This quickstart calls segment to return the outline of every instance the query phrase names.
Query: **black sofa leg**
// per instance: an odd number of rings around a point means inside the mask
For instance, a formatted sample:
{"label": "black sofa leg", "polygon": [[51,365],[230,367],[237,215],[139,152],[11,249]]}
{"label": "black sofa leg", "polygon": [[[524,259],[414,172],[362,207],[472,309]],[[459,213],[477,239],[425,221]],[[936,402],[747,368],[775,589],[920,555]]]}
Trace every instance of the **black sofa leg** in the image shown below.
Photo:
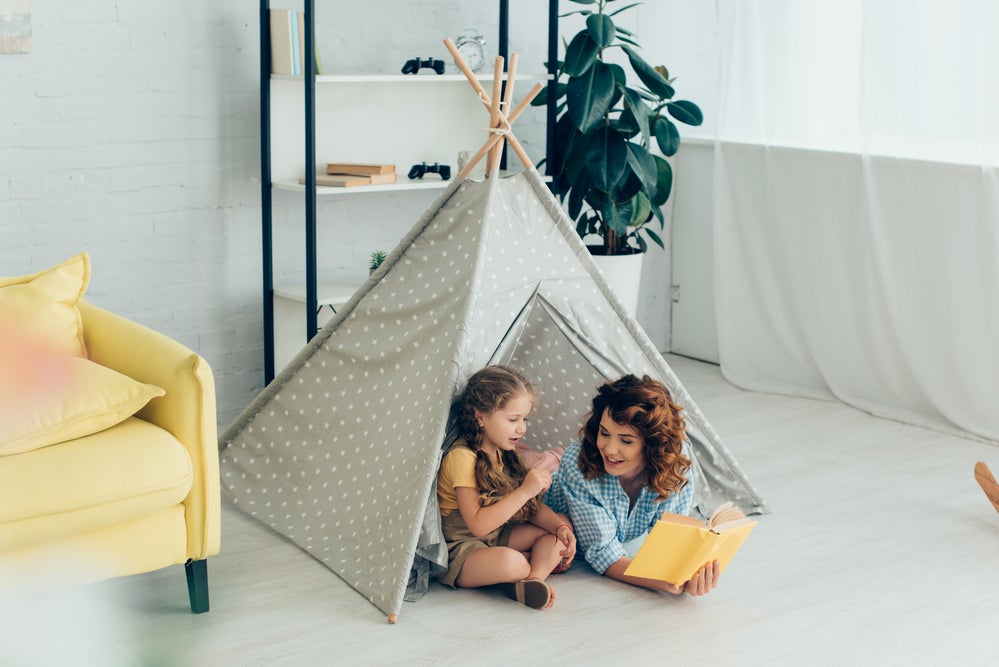
{"label": "black sofa leg", "polygon": [[209,600],[207,570],[207,560],[188,560],[185,564],[185,570],[187,581],[191,609],[193,613],[203,613],[209,611]]}

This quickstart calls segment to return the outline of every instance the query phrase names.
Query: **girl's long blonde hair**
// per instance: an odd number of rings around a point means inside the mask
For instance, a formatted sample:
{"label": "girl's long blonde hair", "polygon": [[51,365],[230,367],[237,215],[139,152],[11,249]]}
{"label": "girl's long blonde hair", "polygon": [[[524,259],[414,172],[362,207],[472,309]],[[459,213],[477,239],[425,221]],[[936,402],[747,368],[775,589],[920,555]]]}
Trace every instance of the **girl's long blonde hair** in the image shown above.
{"label": "girl's long blonde hair", "polygon": [[[499,469],[482,449],[483,431],[476,417],[476,411],[484,415],[489,415],[505,406],[510,400],[526,395],[535,407],[539,403],[536,390],[521,370],[512,366],[494,365],[479,370],[469,379],[465,389],[452,406],[452,422],[458,438],[476,454],[475,478],[480,494],[480,506],[486,506],[496,502],[518,488],[523,481],[528,469],[517,451],[499,451],[504,467]],[[510,519],[515,522],[523,522],[538,511],[539,501],[535,496]]]}

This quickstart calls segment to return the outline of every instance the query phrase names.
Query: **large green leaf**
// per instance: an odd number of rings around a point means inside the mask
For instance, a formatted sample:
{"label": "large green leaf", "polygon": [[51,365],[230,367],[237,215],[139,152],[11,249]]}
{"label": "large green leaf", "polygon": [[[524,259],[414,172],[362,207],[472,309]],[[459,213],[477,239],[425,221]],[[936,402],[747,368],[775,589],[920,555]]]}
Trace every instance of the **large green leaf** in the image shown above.
{"label": "large green leaf", "polygon": [[633,198],[623,202],[616,202],[608,200],[602,207],[600,211],[604,224],[614,231],[620,237],[625,237],[628,233],[628,227],[632,219],[634,207]]}
{"label": "large green leaf", "polygon": [[620,47],[626,52],[632,67],[642,82],[648,87],[650,91],[657,95],[662,99],[671,99],[675,93],[673,88],[661,74],[653,67],[646,62],[635,50],[628,46]]}
{"label": "large green leaf", "polygon": [[654,106],[658,106],[661,101],[659,97],[651,93],[644,89],[635,89],[635,92],[643,99],[648,101]]}
{"label": "large green leaf", "polygon": [[663,116],[657,116],[654,123],[654,132],[658,146],[663,154],[667,156],[671,156],[675,154],[679,148],[680,144],[680,136],[679,131],[675,124],[667,118]]}
{"label": "large green leaf", "polygon": [[589,137],[581,133],[576,129],[568,115],[564,115],[556,122],[556,145],[558,149],[558,158],[560,162],[560,173],[566,176],[570,184],[575,184],[581,172],[585,170],[587,147]]}
{"label": "large green leaf", "polygon": [[586,157],[586,170],[592,186],[598,190],[608,193],[623,184],[630,173],[627,161],[628,150],[625,139],[616,131],[608,127],[602,127],[592,134],[588,142]]}
{"label": "large green leaf", "polygon": [[642,181],[640,177],[632,171],[629,163],[628,168],[628,176],[624,181],[620,183],[608,194],[610,199],[620,203],[631,199],[641,192],[642,188]]}
{"label": "large green leaf", "polygon": [[586,26],[592,40],[601,48],[609,46],[613,43],[615,36],[615,25],[613,21],[609,16],[602,14],[592,14],[586,20]]}
{"label": "large green leaf", "polygon": [[588,184],[586,180],[585,172],[581,172],[581,177],[574,182],[568,198],[567,211],[569,215],[572,219],[576,219],[579,215],[582,209],[587,190]]}
{"label": "large green leaf", "polygon": [[583,30],[576,34],[566,48],[563,71],[571,77],[578,77],[587,72],[598,60],[599,47],[592,39],[587,31]]}
{"label": "large green leaf", "polygon": [[566,113],[557,118],[553,131],[555,136],[555,153],[553,166],[558,168],[558,175],[566,172],[567,156],[570,150],[573,133],[577,131],[571,120]]}
{"label": "large green leaf", "polygon": [[658,219],[660,229],[665,229],[665,220],[663,212],[661,206],[652,205],[652,211],[653,215]]}
{"label": "large green leaf", "polygon": [[653,156],[655,160],[657,169],[657,184],[655,196],[652,198],[652,202],[655,207],[661,207],[667,200],[671,192],[673,176],[671,166],[665,159],[658,156]]}
{"label": "large green leaf", "polygon": [[605,63],[610,70],[614,78],[615,85],[613,94],[610,105],[611,110],[618,108],[618,104],[621,99],[623,90],[627,82],[627,74],[622,66],[612,63]]}
{"label": "large green leaf", "polygon": [[606,193],[600,191],[591,187],[586,190],[585,201],[594,211],[599,211],[609,199]]}
{"label": "large green leaf", "polygon": [[653,155],[641,145],[633,142],[629,142],[625,145],[628,150],[627,161],[633,173],[639,178],[641,185],[641,190],[650,198],[655,195],[658,185],[658,171],[656,162]]}
{"label": "large green leaf", "polygon": [[637,253],[639,254],[644,253],[648,251],[648,245],[642,236],[636,232],[633,235],[634,240],[638,243],[638,248]]}
{"label": "large green leaf", "polygon": [[[531,101],[530,105],[534,107],[543,106],[547,105],[549,88],[546,84],[541,90]],[[559,82],[556,85],[556,101],[565,95],[567,86],[565,83]]]}
{"label": "large green leaf", "polygon": [[640,49],[639,43],[634,39],[626,35],[619,34],[618,38],[622,43],[630,45]]}
{"label": "large green leaf", "polygon": [[636,122],[640,131],[645,135],[650,134],[650,128],[649,124],[650,118],[650,109],[638,92],[630,88],[625,88],[623,92],[625,104],[626,108],[630,111]]}
{"label": "large green leaf", "polygon": [[604,122],[605,117],[611,108],[616,87],[612,69],[598,60],[583,76],[570,78],[567,87],[566,99],[568,108],[568,113],[576,127],[583,133],[588,133]]}
{"label": "large green leaf", "polygon": [[703,115],[700,109],[695,103],[685,100],[680,100],[668,103],[666,106],[671,116],[677,120],[688,125],[697,126],[703,122]]}
{"label": "large green leaf", "polygon": [[634,201],[632,217],[629,225],[634,228],[642,227],[648,221],[652,214],[652,208],[650,200],[643,192],[639,192],[634,196],[633,203]]}
{"label": "large green leaf", "polygon": [[639,133],[640,129],[638,122],[628,108],[625,108],[619,115],[618,119],[612,119],[610,124],[629,140]]}
{"label": "large green leaf", "polygon": [[622,66],[614,63],[605,63],[612,73],[616,85],[620,88],[624,88],[627,83],[627,74]]}
{"label": "large green leaf", "polygon": [[657,233],[653,230],[643,226],[642,231],[646,234],[661,248],[665,249],[664,243]]}

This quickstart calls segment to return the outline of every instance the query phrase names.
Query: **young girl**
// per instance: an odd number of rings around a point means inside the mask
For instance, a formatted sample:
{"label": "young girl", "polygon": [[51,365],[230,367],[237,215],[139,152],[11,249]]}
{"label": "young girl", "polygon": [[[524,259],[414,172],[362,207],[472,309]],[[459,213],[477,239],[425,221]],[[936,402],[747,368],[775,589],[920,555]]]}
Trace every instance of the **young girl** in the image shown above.
{"label": "young girl", "polygon": [[623,574],[631,561],[622,545],[646,533],[665,511],[686,515],[690,511],[693,493],[688,477],[691,462],[686,452],[685,425],[680,406],[673,402],[667,389],[662,383],[648,376],[626,375],[599,388],[580,434],[580,439],[568,447],[545,500],[556,511],[567,512],[578,532],[582,555],[595,570],[615,579],[638,586],[674,594],[705,595],[717,585],[719,573],[717,561],[706,563],[689,581],[678,585]]}
{"label": "young girl", "polygon": [[437,578],[451,587],[477,587],[500,584],[505,595],[532,608],[547,608],[554,602],[554,591],[544,580],[554,571],[565,571],[575,554],[575,538],[566,517],[557,515],[537,498],[551,485],[551,473],[541,468],[528,468],[515,450],[526,430],[528,418],[537,398],[530,381],[517,369],[505,366],[489,366],[474,374],[452,408],[452,421],[459,437],[444,456],[438,478],[437,490],[443,530],[449,551],[449,569]]}

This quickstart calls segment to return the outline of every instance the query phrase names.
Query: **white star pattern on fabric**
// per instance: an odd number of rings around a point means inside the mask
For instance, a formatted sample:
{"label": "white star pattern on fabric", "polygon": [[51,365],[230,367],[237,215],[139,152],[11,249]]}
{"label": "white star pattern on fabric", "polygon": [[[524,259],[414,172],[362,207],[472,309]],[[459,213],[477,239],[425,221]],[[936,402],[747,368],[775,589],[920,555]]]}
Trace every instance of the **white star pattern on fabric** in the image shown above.
{"label": "white star pattern on fabric", "polygon": [[669,372],[661,357],[649,357],[626,325],[595,282],[579,253],[584,251],[567,219],[534,173],[492,182],[464,182],[446,194],[387,261],[389,265],[379,281],[371,282],[318,334],[313,352],[278,385],[264,389],[261,406],[248,412],[221,454],[223,489],[238,506],[296,542],[388,614],[399,612],[417,547],[429,549],[424,558],[440,558],[438,536],[421,534],[428,501],[437,509],[433,488],[451,399],[472,373],[490,362],[519,365],[536,383],[542,396],[524,441],[536,449],[568,444],[575,437],[594,391],[605,379],[628,372],[664,375]]}

